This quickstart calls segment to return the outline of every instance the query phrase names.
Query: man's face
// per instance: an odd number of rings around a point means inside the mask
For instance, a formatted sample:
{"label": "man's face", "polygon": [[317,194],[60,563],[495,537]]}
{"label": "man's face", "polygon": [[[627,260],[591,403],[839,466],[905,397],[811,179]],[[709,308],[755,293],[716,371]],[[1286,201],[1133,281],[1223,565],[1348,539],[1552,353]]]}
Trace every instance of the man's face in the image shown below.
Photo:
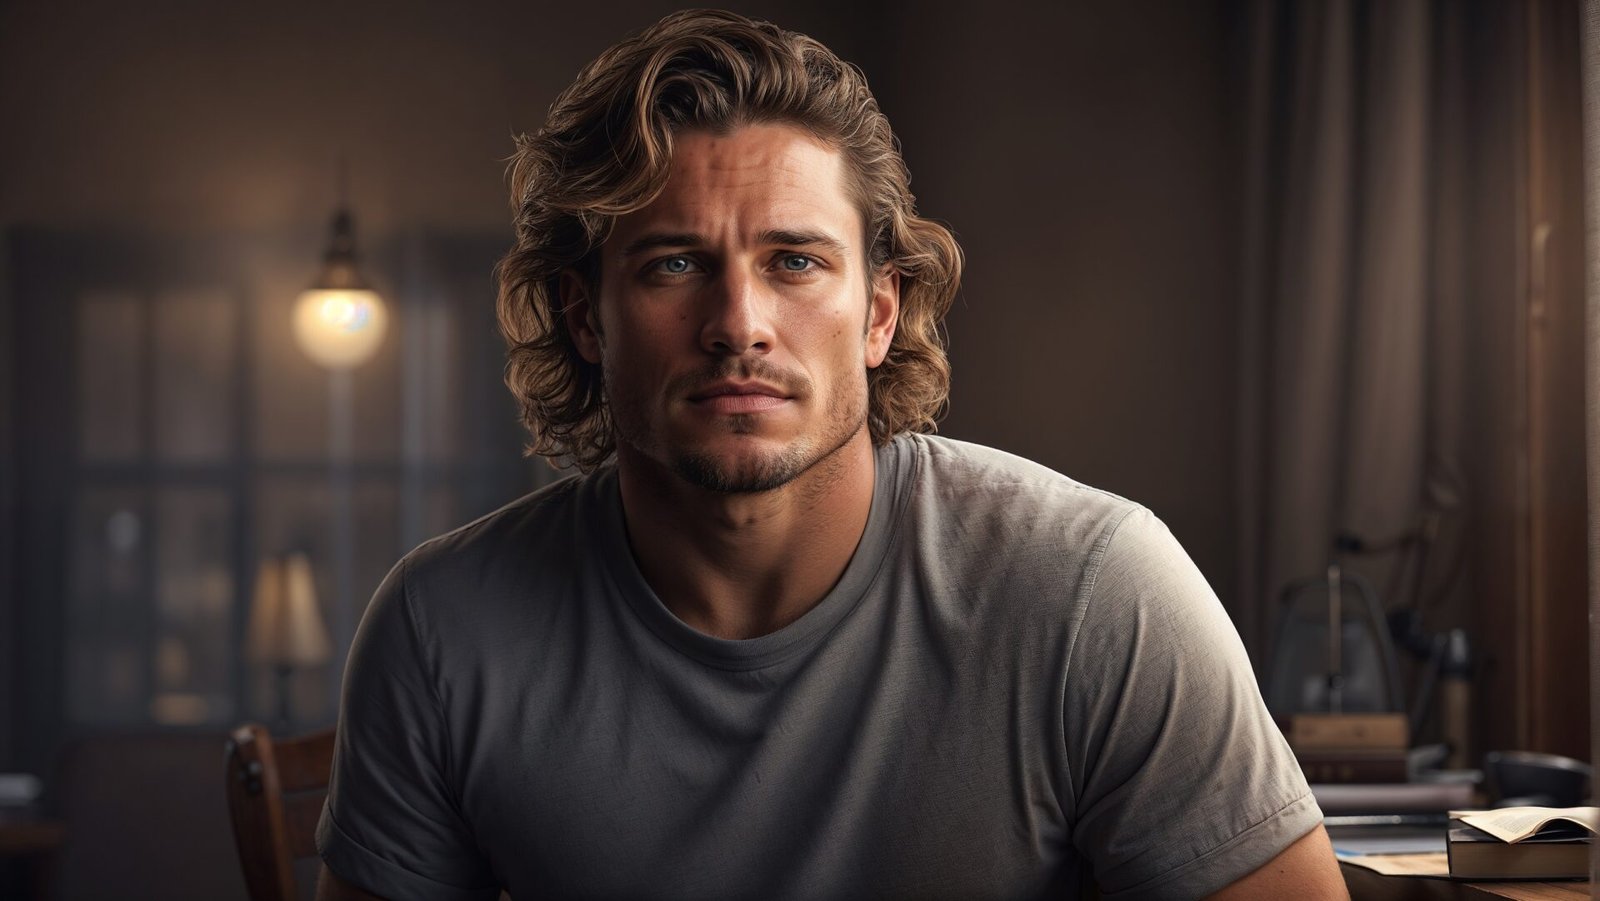
{"label": "man's face", "polygon": [[861,215],[847,194],[844,161],[839,152],[791,125],[762,124],[719,135],[697,130],[678,134],[667,186],[653,204],[619,219],[602,251],[598,298],[576,275],[565,277],[562,288],[569,326],[584,358],[601,365],[621,456],[639,455],[702,487],[723,492],[761,492],[786,484],[865,433],[868,369],[881,364],[892,338],[898,303],[898,278],[891,273],[869,279]]}

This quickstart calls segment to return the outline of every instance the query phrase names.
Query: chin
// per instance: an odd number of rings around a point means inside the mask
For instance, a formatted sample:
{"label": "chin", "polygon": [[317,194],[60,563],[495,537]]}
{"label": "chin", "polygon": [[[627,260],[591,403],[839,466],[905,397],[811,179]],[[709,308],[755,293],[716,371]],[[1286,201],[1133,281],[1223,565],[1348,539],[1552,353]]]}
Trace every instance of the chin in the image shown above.
{"label": "chin", "polygon": [[820,466],[831,471],[827,462],[837,454],[865,427],[864,419],[855,429],[841,429],[838,434],[823,440],[799,438],[783,442],[773,439],[762,440],[752,435],[730,435],[693,449],[685,449],[669,457],[672,470],[685,481],[706,490],[722,493],[761,493],[781,488]]}
{"label": "chin", "polygon": [[768,492],[783,488],[835,455],[866,427],[864,403],[857,415],[840,415],[835,428],[814,434],[764,416],[731,416],[708,428],[703,422],[678,423],[656,430],[629,430],[626,418],[619,418],[619,441],[668,470],[687,483],[707,491],[726,494],[750,494]]}
{"label": "chin", "polygon": [[749,450],[732,453],[701,451],[677,454],[672,461],[672,470],[687,482],[703,489],[720,493],[757,493],[775,490],[788,484],[805,472],[815,462],[807,448],[791,447],[786,449],[761,452]]}

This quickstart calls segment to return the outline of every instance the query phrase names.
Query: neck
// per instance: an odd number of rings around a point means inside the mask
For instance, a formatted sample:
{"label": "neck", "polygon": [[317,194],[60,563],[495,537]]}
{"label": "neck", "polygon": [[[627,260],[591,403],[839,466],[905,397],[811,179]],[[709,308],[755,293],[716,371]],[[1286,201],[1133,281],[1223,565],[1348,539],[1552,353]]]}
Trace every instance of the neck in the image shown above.
{"label": "neck", "polygon": [[834,586],[846,568],[865,529],[875,485],[875,458],[868,433],[863,430],[789,483],[771,491],[744,494],[714,492],[686,482],[666,466],[619,445],[617,468],[630,546],[647,582],[675,616],[695,629],[720,638],[746,639],[777,631],[815,606]]}

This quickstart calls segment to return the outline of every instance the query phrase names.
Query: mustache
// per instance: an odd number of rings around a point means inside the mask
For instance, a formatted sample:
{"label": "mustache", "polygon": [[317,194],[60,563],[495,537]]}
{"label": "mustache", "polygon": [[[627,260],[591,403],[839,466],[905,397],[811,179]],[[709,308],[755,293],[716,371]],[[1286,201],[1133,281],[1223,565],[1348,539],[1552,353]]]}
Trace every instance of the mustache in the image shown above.
{"label": "mustache", "polygon": [[712,364],[706,368],[676,376],[668,383],[668,396],[681,397],[699,393],[715,383],[725,381],[759,381],[773,386],[793,397],[804,397],[811,393],[812,381],[802,373],[792,372],[760,358],[728,358]]}

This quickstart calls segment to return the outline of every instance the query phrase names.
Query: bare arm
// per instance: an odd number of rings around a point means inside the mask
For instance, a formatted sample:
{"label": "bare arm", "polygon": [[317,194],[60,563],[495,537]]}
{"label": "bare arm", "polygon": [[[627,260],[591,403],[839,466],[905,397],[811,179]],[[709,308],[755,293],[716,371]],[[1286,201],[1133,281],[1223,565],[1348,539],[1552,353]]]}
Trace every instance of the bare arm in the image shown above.
{"label": "bare arm", "polygon": [[316,897],[317,901],[383,901],[380,897],[367,892],[344,881],[323,865],[320,870]]}
{"label": "bare arm", "polygon": [[1324,827],[1318,825],[1264,865],[1223,889],[1208,897],[1214,901],[1253,901],[1269,899],[1294,898],[1310,901],[1349,901],[1348,891]]}

